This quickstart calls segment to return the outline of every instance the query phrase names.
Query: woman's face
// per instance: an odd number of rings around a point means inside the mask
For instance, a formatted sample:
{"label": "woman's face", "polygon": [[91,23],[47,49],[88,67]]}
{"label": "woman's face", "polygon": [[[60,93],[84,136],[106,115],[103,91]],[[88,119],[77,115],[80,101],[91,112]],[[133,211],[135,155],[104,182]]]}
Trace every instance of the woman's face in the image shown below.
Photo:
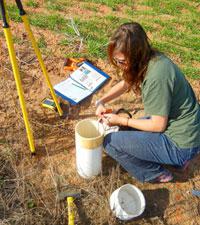
{"label": "woman's face", "polygon": [[126,59],[124,54],[123,53],[118,51],[114,51],[113,54],[113,60],[114,62],[119,68],[124,70],[127,69],[128,64],[127,59]]}

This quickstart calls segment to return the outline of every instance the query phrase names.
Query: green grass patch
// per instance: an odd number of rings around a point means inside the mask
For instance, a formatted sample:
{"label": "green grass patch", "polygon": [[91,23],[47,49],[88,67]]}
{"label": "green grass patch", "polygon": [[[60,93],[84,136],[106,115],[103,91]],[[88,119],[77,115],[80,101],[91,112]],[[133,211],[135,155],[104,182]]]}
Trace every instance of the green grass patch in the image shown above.
{"label": "green grass patch", "polygon": [[72,43],[71,42],[71,41],[65,38],[66,39],[61,39],[58,44],[62,46],[67,46]]}
{"label": "green grass patch", "polygon": [[141,24],[143,27],[145,31],[153,32],[158,30],[156,29],[158,28],[153,27],[153,25],[148,22],[141,22]]}
{"label": "green grass patch", "polygon": [[165,52],[169,54],[171,53],[175,54],[179,54],[179,50],[181,50],[177,47],[175,46],[177,45],[171,44],[172,43],[161,41],[163,42],[159,41],[153,41],[153,47],[154,47],[160,51],[165,53]]}
{"label": "green grass patch", "polygon": [[46,8],[50,10],[58,11],[62,11],[63,10],[63,6],[57,3],[54,3],[54,4],[48,1],[46,4]]}
{"label": "green grass patch", "polygon": [[127,15],[132,16],[142,15],[149,16],[156,16],[157,14],[155,11],[151,10],[137,10],[128,8],[125,10]]}
{"label": "green grass patch", "polygon": [[44,3],[45,7],[50,10],[58,11],[62,11],[67,7],[69,7],[73,5],[72,1],[60,0],[45,0]]}
{"label": "green grass patch", "polygon": [[97,36],[100,32],[99,31],[100,26],[102,30],[103,24],[100,23],[100,21],[96,21],[94,17],[93,19],[89,20],[84,20],[76,19],[75,21],[77,25],[78,26],[81,33],[84,37],[94,37],[97,33]]}
{"label": "green grass patch", "polygon": [[98,12],[98,6],[97,5],[93,5],[85,3],[86,4],[82,4],[83,9],[86,9],[94,12]]}
{"label": "green grass patch", "polygon": [[200,55],[199,51],[197,52],[192,50],[188,50],[186,51],[182,51],[182,52],[180,51],[181,58],[184,63],[187,64],[193,61],[193,60],[196,61],[200,62]]}
{"label": "green grass patch", "polygon": [[182,70],[185,75],[193,79],[200,79],[200,69],[199,68],[189,67],[183,67]]}
{"label": "green grass patch", "polygon": [[97,58],[95,57],[105,58],[106,56],[105,46],[101,44],[103,43],[99,42],[101,41],[97,41],[93,39],[89,39],[88,41],[87,39],[87,49],[90,57],[94,57]]}
{"label": "green grass patch", "polygon": [[158,17],[154,17],[156,18],[153,18],[148,22],[152,23],[157,24],[163,27],[166,27],[167,25],[167,28],[170,23],[169,19],[167,22],[164,18],[164,20]]}
{"label": "green grass patch", "polygon": [[117,6],[121,5],[132,6],[133,6],[133,1],[131,0],[82,0],[82,2],[90,2],[98,4],[102,4],[107,6],[110,7],[115,10]]}
{"label": "green grass patch", "polygon": [[198,52],[200,51],[200,37],[194,37],[190,35],[188,36],[187,36],[179,41],[182,45],[183,46],[191,49],[195,51],[199,51]]}
{"label": "green grass patch", "polygon": [[47,43],[44,37],[45,36],[42,36],[38,39],[37,44],[38,42],[38,47],[41,48],[46,48],[47,47]]}
{"label": "green grass patch", "polygon": [[67,21],[61,16],[59,14],[45,15],[36,14],[31,16],[30,21],[31,25],[39,27],[45,29],[47,29],[55,31],[60,31],[64,30],[65,27],[67,27]]}
{"label": "green grass patch", "polygon": [[148,6],[152,7],[154,11],[160,14],[178,15],[184,8],[188,8],[189,6],[190,5],[185,2],[180,0],[168,0],[164,1],[160,0],[154,1],[156,0],[144,0],[142,3],[147,6]]}
{"label": "green grass patch", "polygon": [[162,36],[166,36],[173,39],[173,38],[177,38],[175,39],[183,37],[183,33],[179,31],[178,31],[172,26],[165,26],[160,32],[160,33]]}
{"label": "green grass patch", "polygon": [[198,61],[200,62],[200,53],[197,51],[191,50],[193,49],[188,49],[183,46],[182,46],[175,42],[169,40],[168,42],[164,41],[160,42],[156,41],[153,42],[153,46],[159,50],[165,53],[170,54],[174,54],[180,57],[183,63],[187,64],[189,62],[193,60]]}
{"label": "green grass patch", "polygon": [[106,54],[105,47],[104,47],[108,41],[108,33],[105,31],[108,29],[107,24],[105,24],[102,20],[96,20],[95,18],[92,20],[87,20],[83,21],[79,20],[76,20],[76,23],[78,27],[82,37],[84,38],[84,42],[88,51],[89,56],[92,57],[96,57],[105,58]]}
{"label": "green grass patch", "polygon": [[106,55],[107,51],[107,48],[108,38],[104,37],[100,37],[102,38],[94,39],[91,38],[87,40],[87,47],[90,57],[99,58],[106,58],[107,54]]}
{"label": "green grass patch", "polygon": [[198,15],[197,17],[193,18],[189,21],[187,21],[187,20],[182,23],[185,25],[186,29],[188,29],[192,34],[196,34],[200,35],[200,31],[199,26],[200,28],[200,20]]}
{"label": "green grass patch", "polygon": [[16,5],[10,4],[8,6],[7,4],[8,15],[10,19],[16,22],[21,22],[21,18],[19,14],[19,11]]}
{"label": "green grass patch", "polygon": [[38,2],[33,0],[30,0],[25,4],[30,7],[37,8],[39,7],[39,3]]}
{"label": "green grass patch", "polygon": [[78,58],[83,57],[88,58],[88,54],[81,52],[68,52],[63,55],[66,57],[71,57]]}
{"label": "green grass patch", "polygon": [[[143,0],[137,1],[127,0],[84,0],[80,1],[76,0],[72,1],[58,0],[44,0],[43,6],[40,2],[41,9],[45,7],[45,14],[40,14],[30,13],[30,21],[31,25],[38,27],[42,29],[47,29],[57,33],[62,33],[67,35],[58,42],[60,47],[64,46],[68,47],[79,44],[77,35],[71,25],[69,17],[73,17],[75,24],[78,29],[83,40],[83,52],[78,52],[69,53],[68,56],[78,57],[83,56],[93,58],[106,58],[106,48],[110,37],[119,26],[124,23],[134,21],[139,22],[144,28],[146,32],[150,32],[152,35],[151,39],[154,47],[170,56],[175,56],[180,59],[186,75],[195,78],[200,71],[192,66],[194,61],[200,62],[200,55],[199,51],[200,47],[200,28],[199,12],[196,6],[199,1],[194,0],[190,2],[181,0],[168,0],[164,1],[158,0]],[[21,21],[16,4],[9,4],[8,9],[11,20],[17,22]],[[86,9],[86,13],[73,15],[66,14],[78,4],[82,9]],[[96,13],[102,5],[112,9],[109,14]],[[26,3],[29,6],[34,8],[38,7],[38,0],[27,0]],[[43,36],[37,41],[40,48],[45,49],[47,45]],[[94,12],[93,16],[87,17],[87,10]],[[144,5],[148,6],[146,11]],[[58,13],[62,10],[62,15]]]}
{"label": "green grass patch", "polygon": [[115,28],[121,24],[127,22],[127,20],[116,16],[114,15],[106,15],[104,18],[105,23],[109,23],[108,24],[113,26],[111,27],[115,27]]}
{"label": "green grass patch", "polygon": [[22,44],[23,42],[23,41],[20,37],[13,35],[13,42],[17,44]]}

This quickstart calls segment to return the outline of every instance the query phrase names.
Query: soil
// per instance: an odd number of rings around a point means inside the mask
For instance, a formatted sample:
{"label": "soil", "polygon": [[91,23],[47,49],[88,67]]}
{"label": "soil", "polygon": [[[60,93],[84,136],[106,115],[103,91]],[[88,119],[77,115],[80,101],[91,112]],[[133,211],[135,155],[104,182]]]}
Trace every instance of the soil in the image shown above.
{"label": "soil", "polygon": [[[64,118],[59,117],[58,113],[41,107],[41,102],[43,98],[50,96],[46,82],[33,52],[25,37],[21,24],[15,24],[13,33],[21,35],[21,43],[15,45],[29,118],[34,137],[36,149],[36,156],[31,157],[20,107],[13,74],[4,38],[0,35],[0,104],[0,120],[1,126],[0,131],[0,146],[2,154],[7,155],[12,154],[12,159],[7,168],[3,167],[1,172],[4,171],[9,182],[5,184],[2,197],[4,201],[4,215],[0,209],[2,222],[21,218],[21,222],[16,220],[14,224],[66,224],[67,212],[64,206],[56,203],[56,193],[63,187],[75,186],[84,191],[83,197],[76,202],[77,207],[76,224],[105,224],[143,224],[196,225],[200,224],[200,204],[199,197],[192,196],[191,189],[200,189],[200,157],[195,158],[187,170],[183,172],[170,168],[176,177],[172,183],[162,184],[142,184],[131,177],[111,159],[107,156],[103,155],[103,173],[93,180],[84,180],[76,173],[75,157],[74,127],[77,122],[85,118],[95,118],[95,111],[94,102],[111,88],[119,79],[114,69],[105,60],[97,60],[96,64],[103,70],[112,76],[111,80],[95,94],[77,106],[72,106],[63,100]],[[135,185],[143,191],[146,201],[146,208],[144,214],[136,219],[125,223],[116,219],[109,210],[109,198],[112,192],[125,183],[130,183]],[[37,38],[43,33],[48,43],[48,52],[44,59],[52,84],[56,84],[67,76],[63,71],[64,58],[56,44],[60,37],[55,35],[48,31],[44,33],[38,29],[33,29]],[[110,104],[113,109],[125,108],[129,110],[135,118],[143,115],[143,109],[140,98],[130,92]],[[189,80],[200,102],[200,80]],[[27,210],[27,201],[31,209],[36,209],[35,214]],[[25,219],[19,209],[30,219]],[[38,217],[37,209],[44,217]],[[35,217],[38,221],[30,222]],[[63,214],[58,213],[62,209]],[[41,209],[46,213],[42,214]],[[11,203],[14,198],[14,204]],[[12,167],[12,170],[7,170]]]}

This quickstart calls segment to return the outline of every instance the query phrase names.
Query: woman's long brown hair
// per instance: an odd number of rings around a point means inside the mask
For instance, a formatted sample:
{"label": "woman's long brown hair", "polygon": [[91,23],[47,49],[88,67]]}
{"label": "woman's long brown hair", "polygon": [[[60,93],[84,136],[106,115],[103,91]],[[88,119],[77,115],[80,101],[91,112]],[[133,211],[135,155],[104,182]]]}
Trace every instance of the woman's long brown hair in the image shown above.
{"label": "woman's long brown hair", "polygon": [[140,86],[145,76],[150,59],[156,55],[157,51],[153,49],[149,43],[148,38],[144,30],[141,25],[135,22],[130,23],[126,23],[122,25],[117,29],[112,37],[108,46],[108,55],[110,60],[112,64],[118,67],[113,58],[113,53],[114,51],[123,53],[127,62],[127,67],[123,70],[123,76],[124,80],[129,84],[129,87],[133,89],[136,94],[140,93]]}

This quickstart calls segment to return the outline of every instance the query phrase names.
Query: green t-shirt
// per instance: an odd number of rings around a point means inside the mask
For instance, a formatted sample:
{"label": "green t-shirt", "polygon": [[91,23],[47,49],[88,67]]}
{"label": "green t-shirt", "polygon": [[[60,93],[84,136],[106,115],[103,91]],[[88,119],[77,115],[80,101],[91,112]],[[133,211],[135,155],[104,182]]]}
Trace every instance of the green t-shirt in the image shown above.
{"label": "green t-shirt", "polygon": [[196,99],[195,95],[190,85],[178,67],[168,58],[164,55],[160,54],[153,58],[149,63],[146,75],[142,84],[142,99],[143,101],[145,114],[150,116],[153,115],[168,116],[168,123],[165,133],[175,145],[181,148],[185,148],[196,147],[200,146],[200,106]]}

